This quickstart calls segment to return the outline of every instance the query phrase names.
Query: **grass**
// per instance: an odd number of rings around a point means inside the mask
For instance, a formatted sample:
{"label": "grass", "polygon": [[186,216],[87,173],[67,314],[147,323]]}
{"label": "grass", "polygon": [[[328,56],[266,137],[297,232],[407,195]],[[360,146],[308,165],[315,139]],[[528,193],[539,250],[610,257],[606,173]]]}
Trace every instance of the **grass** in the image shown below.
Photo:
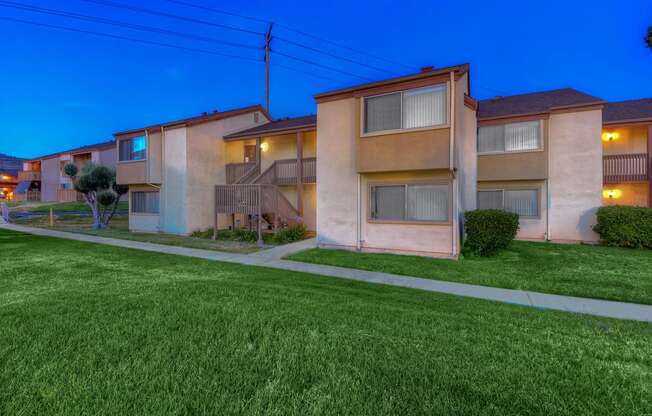
{"label": "grass", "polygon": [[[54,203],[40,204],[32,206],[27,207],[25,211],[29,212],[40,213],[47,213],[51,208],[55,212],[71,211],[90,212],[90,208],[88,206],[85,202],[64,202],[60,203]],[[123,201],[118,204],[118,210],[128,210],[128,201]]]}
{"label": "grass", "polygon": [[626,249],[598,246],[557,244],[516,241],[508,249],[492,257],[467,257],[457,261],[411,256],[361,253],[339,250],[312,249],[289,256],[290,260],[375,271],[433,279],[497,287],[638,303],[652,304],[652,251]]}
{"label": "grass", "polygon": [[93,235],[103,237],[160,244],[217,251],[246,254],[260,250],[255,242],[220,240],[215,240],[160,233],[146,233],[130,232],[128,228],[128,216],[118,215],[113,218],[108,229],[98,230],[92,230],[92,216],[63,215],[57,217],[54,227],[49,227],[48,217],[40,217],[23,220],[15,220],[11,222],[20,225],[51,229],[81,234]]}
{"label": "grass", "polygon": [[652,325],[533,309],[472,299],[270,269],[222,263],[0,231],[0,414],[103,415],[143,414],[374,415],[635,415],[648,413],[652,407]]}

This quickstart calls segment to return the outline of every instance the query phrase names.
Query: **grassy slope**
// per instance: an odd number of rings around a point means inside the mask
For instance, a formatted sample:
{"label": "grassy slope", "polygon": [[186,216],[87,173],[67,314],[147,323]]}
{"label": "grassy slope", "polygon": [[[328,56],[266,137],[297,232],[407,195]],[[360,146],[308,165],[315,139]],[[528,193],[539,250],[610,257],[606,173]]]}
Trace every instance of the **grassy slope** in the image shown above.
{"label": "grassy slope", "polygon": [[652,408],[652,325],[602,319],[475,300],[289,272],[219,263],[0,231],[0,408],[0,414],[297,414],[386,414],[497,415],[540,414],[591,415],[642,414]]}
{"label": "grassy slope", "polygon": [[314,249],[292,255],[289,259],[299,261],[354,268],[434,279],[514,289],[521,289],[548,293],[652,304],[652,251],[636,250],[580,245],[565,245],[516,241],[506,250],[494,257],[487,258],[471,257],[456,261],[382,254],[367,254],[338,250],[324,250]]}

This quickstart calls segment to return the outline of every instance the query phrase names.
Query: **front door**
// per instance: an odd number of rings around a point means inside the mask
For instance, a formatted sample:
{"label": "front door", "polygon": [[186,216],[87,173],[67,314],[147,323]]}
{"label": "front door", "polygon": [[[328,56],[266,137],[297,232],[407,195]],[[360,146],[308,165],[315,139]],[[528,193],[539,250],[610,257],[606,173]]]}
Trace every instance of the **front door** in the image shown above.
{"label": "front door", "polygon": [[247,163],[252,162],[256,162],[256,145],[245,145],[244,148],[244,162]]}

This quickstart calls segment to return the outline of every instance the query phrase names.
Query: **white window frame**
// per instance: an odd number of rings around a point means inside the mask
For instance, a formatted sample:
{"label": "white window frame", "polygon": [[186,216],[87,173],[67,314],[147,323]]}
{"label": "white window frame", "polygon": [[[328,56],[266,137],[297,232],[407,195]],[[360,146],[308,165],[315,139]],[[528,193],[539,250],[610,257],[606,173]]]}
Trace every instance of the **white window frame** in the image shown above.
{"label": "white window frame", "polygon": [[[493,124],[481,126],[478,126],[476,135],[477,139],[476,147],[477,155],[490,155],[511,154],[526,153],[541,152],[545,150],[545,138],[544,134],[545,132],[544,125],[545,119],[537,119],[535,120],[513,121],[502,123]],[[485,127],[494,127],[500,125],[516,124],[520,123],[531,122],[535,121],[539,122],[540,147],[536,149],[518,150],[509,151],[505,150],[501,151],[493,151],[481,152],[478,150],[479,146],[479,136],[480,128]],[[503,141],[506,139],[503,137]]]}
{"label": "white window frame", "polygon": [[[435,84],[393,91],[385,93],[365,96],[362,96],[360,100],[360,137],[369,137],[415,131],[434,130],[448,128],[450,127],[451,113],[453,111],[451,103],[450,89],[450,82],[441,82]],[[366,122],[365,117],[366,99],[401,93],[401,105],[400,109],[401,119],[401,126],[403,123],[403,100],[402,96],[404,92],[412,91],[421,89],[441,87],[441,86],[445,86],[446,96],[446,119],[444,123],[430,126],[413,128],[403,128],[370,132],[365,132],[365,128]]]}
{"label": "white window frame", "polygon": [[[445,181],[404,181],[402,182],[370,182],[367,187],[367,222],[379,224],[410,224],[433,225],[450,225],[452,222],[452,183]],[[405,212],[408,213],[408,208],[407,187],[415,185],[424,185],[447,186],[448,198],[448,218],[445,220],[413,220],[409,219],[399,220],[394,219],[392,220],[373,218],[372,213],[374,201],[373,198],[373,188],[377,187],[392,186],[405,186]]]}
{"label": "white window frame", "polygon": [[541,210],[542,203],[541,196],[541,192],[540,188],[532,187],[519,187],[517,188],[484,188],[476,190],[476,206],[479,209],[485,209],[483,208],[479,208],[478,203],[478,194],[481,192],[501,192],[502,200],[502,206],[501,210],[505,211],[505,191],[536,191],[537,209],[537,216],[526,216],[518,214],[520,219],[541,219]]}

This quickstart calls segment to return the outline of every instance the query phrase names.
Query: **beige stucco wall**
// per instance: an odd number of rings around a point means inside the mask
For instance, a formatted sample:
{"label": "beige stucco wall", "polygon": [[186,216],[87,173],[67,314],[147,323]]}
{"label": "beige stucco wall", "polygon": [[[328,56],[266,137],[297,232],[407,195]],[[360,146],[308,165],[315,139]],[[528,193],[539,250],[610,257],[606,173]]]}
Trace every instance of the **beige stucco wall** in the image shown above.
{"label": "beige stucco wall", "polygon": [[458,110],[456,114],[455,133],[455,167],[458,168],[457,175],[459,190],[460,211],[474,210],[476,206],[477,178],[477,121],[476,112],[464,105],[464,95],[467,91],[467,73],[457,83],[457,91],[456,107]]}
{"label": "beige stucco wall", "polygon": [[550,238],[554,241],[598,241],[598,236],[591,230],[596,221],[595,212],[602,203],[602,110],[592,110],[569,113],[553,113],[550,118],[549,133],[549,151],[550,155],[549,170],[549,180]]}
{"label": "beige stucco wall", "polygon": [[129,230],[136,232],[149,232],[154,233],[160,231],[160,216],[157,214],[133,214],[131,211],[132,201],[131,197],[133,192],[142,191],[154,191],[158,189],[145,185],[131,185],[129,188],[129,192],[128,196],[129,200]]}
{"label": "beige stucco wall", "polygon": [[117,161],[117,150],[115,147],[108,149],[97,152],[93,152],[93,160],[105,166],[113,167],[115,168]]}
{"label": "beige stucco wall", "polygon": [[631,183],[609,184],[604,185],[603,190],[619,190],[622,194],[617,198],[602,198],[603,205],[626,205],[647,207],[648,203],[649,187],[648,182],[643,182],[641,183]]}
{"label": "beige stucco wall", "polygon": [[356,247],[357,184],[356,161],[356,139],[359,133],[356,129],[357,105],[357,100],[352,98],[328,102],[318,104],[317,117],[317,135],[319,139],[317,143],[317,174],[318,178],[317,189],[317,240],[320,245],[351,247]]}
{"label": "beige stucco wall", "polygon": [[647,142],[648,128],[645,126],[636,126],[632,127],[611,128],[606,127],[602,130],[605,132],[614,132],[618,134],[618,139],[610,142],[606,141],[603,141],[603,151],[604,155],[643,153],[647,153]]}
{"label": "beige stucco wall", "polygon": [[166,233],[179,234],[188,234],[187,227],[188,212],[187,205],[187,177],[188,173],[187,156],[187,131],[185,127],[179,127],[165,131],[163,143],[163,181],[161,189],[160,211],[161,219],[161,231]]}
{"label": "beige stucco wall", "polygon": [[[186,190],[187,218],[185,234],[198,230],[203,230],[213,227],[215,223],[215,184],[226,184],[226,145],[223,136],[265,123],[266,119],[260,115],[258,123],[254,121],[253,114],[245,114],[217,121],[194,125],[187,128],[187,179]],[[218,227],[224,228],[231,224],[228,216],[220,216]]]}
{"label": "beige stucco wall", "polygon": [[146,170],[147,180],[149,183],[160,184],[162,181],[162,150],[161,131],[156,132],[150,132],[148,136],[147,165]]}
{"label": "beige stucco wall", "polygon": [[547,198],[546,185],[545,181],[489,181],[478,183],[478,190],[517,189],[534,189],[538,190],[539,200],[539,216],[536,218],[519,218],[519,230],[517,234],[517,239],[530,240],[546,240],[547,226],[546,220],[547,216]]}
{"label": "beige stucco wall", "polygon": [[59,157],[54,157],[52,158],[41,160],[41,200],[45,202],[57,201],[57,191],[60,185],[60,161]]}
{"label": "beige stucco wall", "polygon": [[142,184],[147,182],[147,161],[143,160],[144,161],[127,161],[117,162],[116,167],[116,179],[119,184],[129,185],[136,184]]}

